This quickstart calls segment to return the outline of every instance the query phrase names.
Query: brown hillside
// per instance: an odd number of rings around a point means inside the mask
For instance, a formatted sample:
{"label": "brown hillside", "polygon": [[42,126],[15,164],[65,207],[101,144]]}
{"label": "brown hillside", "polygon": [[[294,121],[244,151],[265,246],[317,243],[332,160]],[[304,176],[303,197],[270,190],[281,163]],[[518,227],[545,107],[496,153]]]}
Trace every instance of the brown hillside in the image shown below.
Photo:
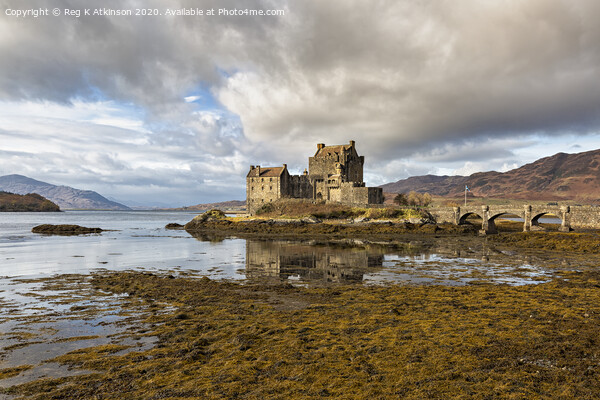
{"label": "brown hillside", "polygon": [[474,195],[480,197],[491,197],[536,200],[575,200],[587,202],[600,202],[600,149],[576,154],[559,153],[550,157],[544,158],[505,173],[500,173],[495,171],[476,173],[468,177],[458,176],[435,176],[431,175],[414,177],[380,186],[387,192],[399,193],[414,190],[420,192],[428,192],[434,195],[456,197],[463,195],[466,184]]}
{"label": "brown hillside", "polygon": [[40,195],[33,193],[22,195],[5,192],[0,191],[0,212],[49,212],[60,211],[59,206]]}
{"label": "brown hillside", "polygon": [[167,210],[171,210],[194,211],[203,211],[212,209],[233,210],[245,209],[246,205],[246,201],[235,200],[226,201],[215,203],[207,203],[194,205],[185,207],[164,209]]}

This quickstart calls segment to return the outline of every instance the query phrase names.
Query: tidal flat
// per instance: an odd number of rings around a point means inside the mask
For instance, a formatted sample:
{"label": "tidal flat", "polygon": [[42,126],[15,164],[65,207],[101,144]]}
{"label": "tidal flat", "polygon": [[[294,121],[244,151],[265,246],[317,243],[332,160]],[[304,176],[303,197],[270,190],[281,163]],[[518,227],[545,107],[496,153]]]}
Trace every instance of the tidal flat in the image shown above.
{"label": "tidal flat", "polygon": [[[4,398],[200,399],[319,398],[354,399],[377,398],[433,399],[438,398],[574,398],[599,398],[600,342],[597,335],[600,318],[600,273],[591,267],[581,270],[555,271],[552,278],[542,283],[521,285],[496,284],[482,280],[464,286],[432,285],[355,285],[341,284],[322,287],[218,281],[185,274],[105,271],[87,275],[58,276],[37,282],[50,298],[39,295],[40,300],[60,302],[75,320],[101,320],[111,314],[115,320],[96,325],[106,327],[116,323],[125,328],[99,332],[94,336],[53,339],[58,344],[81,342],[77,348],[49,358],[0,370],[5,381],[28,373],[41,365],[58,366],[71,373],[37,379],[1,388]],[[15,344],[35,343],[45,339],[37,329],[23,329]],[[61,313],[54,315],[17,316],[29,326],[59,320]]]}
{"label": "tidal flat", "polygon": [[[278,225],[258,225],[274,231],[262,241],[258,232],[211,232],[214,226],[190,236],[184,231],[165,231],[163,216],[145,230],[110,230],[97,236],[68,238],[25,237],[14,242],[34,251],[51,243],[67,243],[68,272],[78,265],[91,265],[81,273],[61,273],[36,277],[12,275],[3,277],[0,289],[0,399],[123,399],[336,398],[349,399],[376,398],[481,398],[600,398],[598,326],[600,309],[600,257],[598,232],[534,232],[527,234],[511,232],[481,238],[467,227],[424,227],[380,225],[371,235],[360,225],[351,237],[345,227],[305,227],[306,233],[281,239]],[[127,250],[130,242],[168,249],[153,265]],[[5,260],[22,264],[20,250],[11,253],[13,239],[6,239]],[[110,257],[120,257],[125,267],[103,263]],[[95,243],[112,244],[101,253]],[[217,258],[219,251],[230,256]],[[128,267],[138,260],[139,267]]]}

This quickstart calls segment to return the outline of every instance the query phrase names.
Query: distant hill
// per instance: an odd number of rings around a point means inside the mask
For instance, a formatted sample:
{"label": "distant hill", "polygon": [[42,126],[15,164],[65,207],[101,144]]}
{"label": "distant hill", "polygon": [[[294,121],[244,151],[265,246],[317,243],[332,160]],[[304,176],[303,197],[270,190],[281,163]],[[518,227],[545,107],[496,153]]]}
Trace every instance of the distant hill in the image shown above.
{"label": "distant hill", "polygon": [[559,153],[552,156],[543,158],[519,168],[503,173],[493,171],[477,173],[467,176],[441,176],[429,175],[412,177],[395,182],[382,185],[384,192],[399,193],[405,193],[413,190],[419,192],[427,192],[433,195],[452,197],[458,197],[464,194],[466,184],[474,196],[534,200],[574,200],[590,202],[600,202],[600,149],[574,154]]}
{"label": "distant hill", "polygon": [[169,208],[166,210],[195,211],[201,211],[213,209],[219,209],[224,211],[229,210],[241,210],[246,208],[246,201],[232,200],[228,201],[213,203],[207,203],[178,208]]}
{"label": "distant hill", "polygon": [[56,212],[60,211],[59,206],[40,195],[34,193],[22,195],[0,191],[0,212]]}
{"label": "distant hill", "polygon": [[130,210],[127,206],[107,199],[96,192],[88,190],[81,190],[66,186],[59,186],[29,178],[25,176],[13,174],[0,177],[0,190],[13,193],[20,194],[36,193],[44,197],[57,204],[62,209],[92,209],[115,210]]}

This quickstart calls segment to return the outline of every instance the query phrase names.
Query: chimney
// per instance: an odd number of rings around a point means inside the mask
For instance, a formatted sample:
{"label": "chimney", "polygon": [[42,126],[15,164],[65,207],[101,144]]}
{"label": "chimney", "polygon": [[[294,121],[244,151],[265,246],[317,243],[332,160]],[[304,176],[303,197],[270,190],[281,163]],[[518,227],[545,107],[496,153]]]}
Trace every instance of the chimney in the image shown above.
{"label": "chimney", "polygon": [[354,147],[355,145],[355,141],[354,140],[350,140],[350,146]]}
{"label": "chimney", "polygon": [[287,169],[287,164],[284,163],[283,166],[284,169]]}
{"label": "chimney", "polygon": [[308,173],[306,168],[305,167],[303,174],[303,175],[307,175]]}
{"label": "chimney", "polygon": [[255,168],[255,166],[253,165],[250,166],[250,171],[254,170]]}
{"label": "chimney", "polygon": [[258,176],[260,176],[261,170],[261,168],[259,164],[258,166],[255,167],[258,169]]}
{"label": "chimney", "polygon": [[317,145],[317,149],[319,150],[324,148],[325,146],[325,144],[323,143],[318,143]]}

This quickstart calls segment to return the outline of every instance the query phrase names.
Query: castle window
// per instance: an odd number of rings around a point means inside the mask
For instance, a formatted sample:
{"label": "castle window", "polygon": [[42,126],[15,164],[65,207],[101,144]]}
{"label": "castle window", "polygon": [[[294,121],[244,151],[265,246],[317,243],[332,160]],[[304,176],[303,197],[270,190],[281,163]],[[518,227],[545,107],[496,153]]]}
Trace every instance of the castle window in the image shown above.
{"label": "castle window", "polygon": [[271,183],[273,180],[273,178],[270,178]]}
{"label": "castle window", "polygon": [[270,186],[270,190],[273,190],[273,188],[274,187]]}
{"label": "castle window", "polygon": [[261,189],[262,190],[264,191],[264,186],[262,186]]}

